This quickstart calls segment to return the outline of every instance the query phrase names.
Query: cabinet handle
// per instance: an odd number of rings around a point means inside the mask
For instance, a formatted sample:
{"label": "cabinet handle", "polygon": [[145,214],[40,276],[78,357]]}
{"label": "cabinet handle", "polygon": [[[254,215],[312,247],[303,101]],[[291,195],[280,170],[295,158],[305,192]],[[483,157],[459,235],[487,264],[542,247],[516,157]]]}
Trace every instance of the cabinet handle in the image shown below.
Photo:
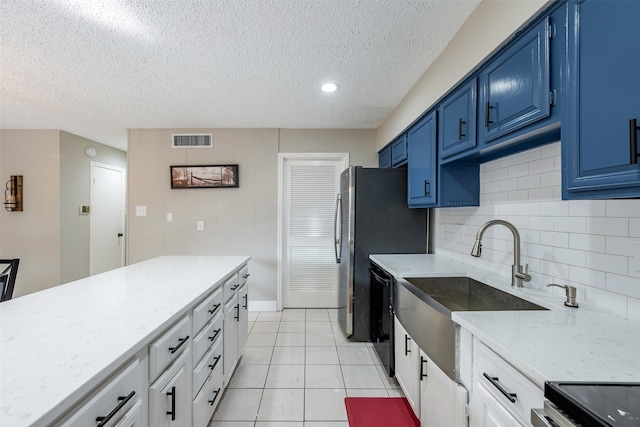
{"label": "cabinet handle", "polygon": [[177,346],[169,348],[170,353],[173,354],[189,339],[189,336],[184,337],[186,338],[179,338],[178,340],[179,342]]}
{"label": "cabinet handle", "polygon": [[214,361],[213,365],[209,365],[209,368],[213,371],[221,358],[221,355],[216,356],[218,357],[214,357],[215,363]]}
{"label": "cabinet handle", "polygon": [[466,137],[466,134],[463,133],[463,125],[467,124],[466,123],[462,118],[459,118],[459,140],[460,140],[464,137]]}
{"label": "cabinet handle", "polygon": [[638,153],[638,130],[640,130],[640,126],[637,125],[637,119],[635,118],[630,120],[630,138],[631,160],[631,164],[638,164],[638,157],[640,157]]}
{"label": "cabinet handle", "polygon": [[513,403],[517,402],[516,401],[517,397],[516,393],[511,393],[506,390],[499,382],[499,378],[491,376],[485,372],[483,376],[490,381],[492,385],[493,385],[508,399]]}
{"label": "cabinet handle", "polygon": [[221,330],[220,328],[215,330],[214,331],[214,335],[207,338],[213,342],[219,334]]}
{"label": "cabinet handle", "polygon": [[247,279],[250,275],[250,273],[247,273],[243,275],[243,278]]}
{"label": "cabinet handle", "polygon": [[236,316],[234,316],[234,320],[235,318],[239,323],[239,313],[240,309],[239,311],[240,304],[236,304],[235,308],[236,310]]}
{"label": "cabinet handle", "polygon": [[491,124],[494,123],[494,122],[490,120],[490,110],[494,108],[495,107],[491,106],[489,102],[487,101],[485,105],[485,127],[488,128],[490,123]]}
{"label": "cabinet handle", "polygon": [[428,376],[427,374],[426,367],[428,360],[421,356],[420,376],[420,381],[421,381]]}
{"label": "cabinet handle", "polygon": [[244,303],[243,305],[243,309],[248,309],[248,294],[244,294],[246,295],[243,295]]}
{"label": "cabinet handle", "polygon": [[406,334],[405,335],[405,356],[407,356],[411,351],[408,346],[408,342],[412,339]]}
{"label": "cabinet handle", "polygon": [[106,425],[115,415],[119,411],[132,399],[135,394],[135,391],[133,391],[126,396],[120,396],[116,399],[121,402],[106,416],[98,416],[95,421],[98,422],[97,427],[102,427]]}
{"label": "cabinet handle", "polygon": [[238,284],[237,284],[230,289],[233,291],[234,291],[238,289],[240,285]]}
{"label": "cabinet handle", "polygon": [[166,413],[167,415],[171,415],[171,420],[175,422],[176,414],[176,393],[175,386],[173,386],[171,390],[171,391],[166,393],[167,396],[171,396],[171,411],[167,411]]}
{"label": "cabinet handle", "polygon": [[214,391],[214,395],[213,399],[208,401],[208,402],[212,407],[213,405],[217,399],[221,390],[221,388],[217,389],[219,390]]}
{"label": "cabinet handle", "polygon": [[215,305],[214,305],[212,310],[208,310],[209,313],[212,314],[216,312],[219,308],[222,305],[219,303]]}
{"label": "cabinet handle", "polygon": [[424,180],[424,194],[425,196],[429,196],[430,194],[430,182],[428,180]]}

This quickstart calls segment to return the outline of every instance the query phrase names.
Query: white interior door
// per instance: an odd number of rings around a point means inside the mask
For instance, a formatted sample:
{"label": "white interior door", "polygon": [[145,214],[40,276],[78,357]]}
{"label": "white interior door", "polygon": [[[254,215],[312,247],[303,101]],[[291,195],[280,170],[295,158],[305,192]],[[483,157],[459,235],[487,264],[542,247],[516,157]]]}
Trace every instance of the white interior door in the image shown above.
{"label": "white interior door", "polygon": [[91,196],[90,227],[90,274],[93,275],[124,266],[125,254],[125,240],[124,236],[125,226],[125,170],[116,167],[92,162],[91,169]]}
{"label": "white interior door", "polygon": [[340,173],[348,166],[348,159],[344,153],[334,154],[312,155],[285,157],[281,163],[281,253],[282,307],[287,308],[301,307],[308,308],[338,308],[338,266],[335,261],[334,236],[335,197],[339,192]]}

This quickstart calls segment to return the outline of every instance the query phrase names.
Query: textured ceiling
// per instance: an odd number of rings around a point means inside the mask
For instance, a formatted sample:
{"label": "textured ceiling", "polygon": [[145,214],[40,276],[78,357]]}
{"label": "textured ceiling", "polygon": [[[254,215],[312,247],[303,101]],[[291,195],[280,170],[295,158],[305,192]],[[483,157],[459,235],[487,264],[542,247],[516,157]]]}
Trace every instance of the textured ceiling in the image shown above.
{"label": "textured ceiling", "polygon": [[[0,129],[61,129],[110,145],[126,149],[127,128],[200,128],[223,127],[264,128],[376,128],[401,100],[477,6],[480,0],[403,1],[399,0],[0,0]],[[325,81],[336,81],[341,87],[337,93],[325,94],[318,89]]]}

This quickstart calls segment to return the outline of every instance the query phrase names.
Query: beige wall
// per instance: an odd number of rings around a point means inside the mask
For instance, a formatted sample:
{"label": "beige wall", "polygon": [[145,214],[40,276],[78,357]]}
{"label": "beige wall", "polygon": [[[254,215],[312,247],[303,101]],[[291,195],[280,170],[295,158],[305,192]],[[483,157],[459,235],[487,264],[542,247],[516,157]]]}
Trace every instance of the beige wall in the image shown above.
{"label": "beige wall", "polygon": [[[90,205],[90,190],[91,162],[96,162],[126,169],[126,152],[96,142],[61,130],[60,135],[60,204],[61,220],[60,224],[61,232],[60,246],[61,262],[61,284],[89,276],[90,260],[90,216],[78,213],[81,205]],[[96,148],[96,157],[86,157],[85,148],[90,146]]]}
{"label": "beige wall", "polygon": [[484,0],[465,23],[444,51],[426,71],[397,107],[377,129],[377,150],[381,149],[398,135],[459,81],[468,74],[515,31],[547,4],[547,0]]}
{"label": "beige wall", "polygon": [[[276,302],[277,240],[277,169],[279,152],[349,152],[352,164],[376,166],[375,130],[313,130],[239,129],[187,130],[158,129],[148,130],[141,129],[129,131],[128,174],[128,262],[132,263],[158,256],[171,254],[234,255],[248,255],[252,257],[250,268],[252,276],[250,298],[252,302]],[[239,188],[174,190],[170,188],[169,165],[239,164]],[[197,132],[214,132],[214,149],[174,149],[170,147],[172,132]],[[134,216],[137,205],[147,206],[147,217]],[[204,231],[196,231],[197,220],[204,220]],[[173,222],[167,222],[167,213],[173,213]]]}
{"label": "beige wall", "polygon": [[0,258],[21,258],[13,296],[16,297],[51,287],[60,283],[60,197],[59,181],[60,173],[59,150],[59,130],[0,130],[0,177],[3,187],[10,175],[23,175],[23,201],[24,207],[22,212],[8,212],[1,209],[0,238],[2,242]]}
{"label": "beige wall", "polygon": [[[24,212],[14,212],[0,211],[0,258],[21,258],[13,297],[17,297],[48,288],[89,275],[89,217],[78,215],[79,205],[89,205],[90,164],[91,160],[126,168],[126,153],[81,137],[57,130],[0,130],[0,179],[4,185],[11,175],[23,175],[24,185]],[[97,156],[93,158],[86,157],[83,150],[90,145],[97,148]]]}

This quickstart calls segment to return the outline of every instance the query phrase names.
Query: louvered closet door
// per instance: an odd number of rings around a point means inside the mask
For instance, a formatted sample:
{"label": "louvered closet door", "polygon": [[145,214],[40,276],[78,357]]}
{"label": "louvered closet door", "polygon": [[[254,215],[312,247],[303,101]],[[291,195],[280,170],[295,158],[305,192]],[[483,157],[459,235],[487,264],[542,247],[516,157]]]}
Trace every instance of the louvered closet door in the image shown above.
{"label": "louvered closet door", "polygon": [[344,167],[344,161],[324,160],[287,160],[284,169],[283,213],[284,243],[283,276],[284,283],[283,304],[285,308],[301,307],[310,308],[338,308],[338,288],[337,283],[338,271],[334,251],[334,220],[336,197],[339,191],[339,177]]}

